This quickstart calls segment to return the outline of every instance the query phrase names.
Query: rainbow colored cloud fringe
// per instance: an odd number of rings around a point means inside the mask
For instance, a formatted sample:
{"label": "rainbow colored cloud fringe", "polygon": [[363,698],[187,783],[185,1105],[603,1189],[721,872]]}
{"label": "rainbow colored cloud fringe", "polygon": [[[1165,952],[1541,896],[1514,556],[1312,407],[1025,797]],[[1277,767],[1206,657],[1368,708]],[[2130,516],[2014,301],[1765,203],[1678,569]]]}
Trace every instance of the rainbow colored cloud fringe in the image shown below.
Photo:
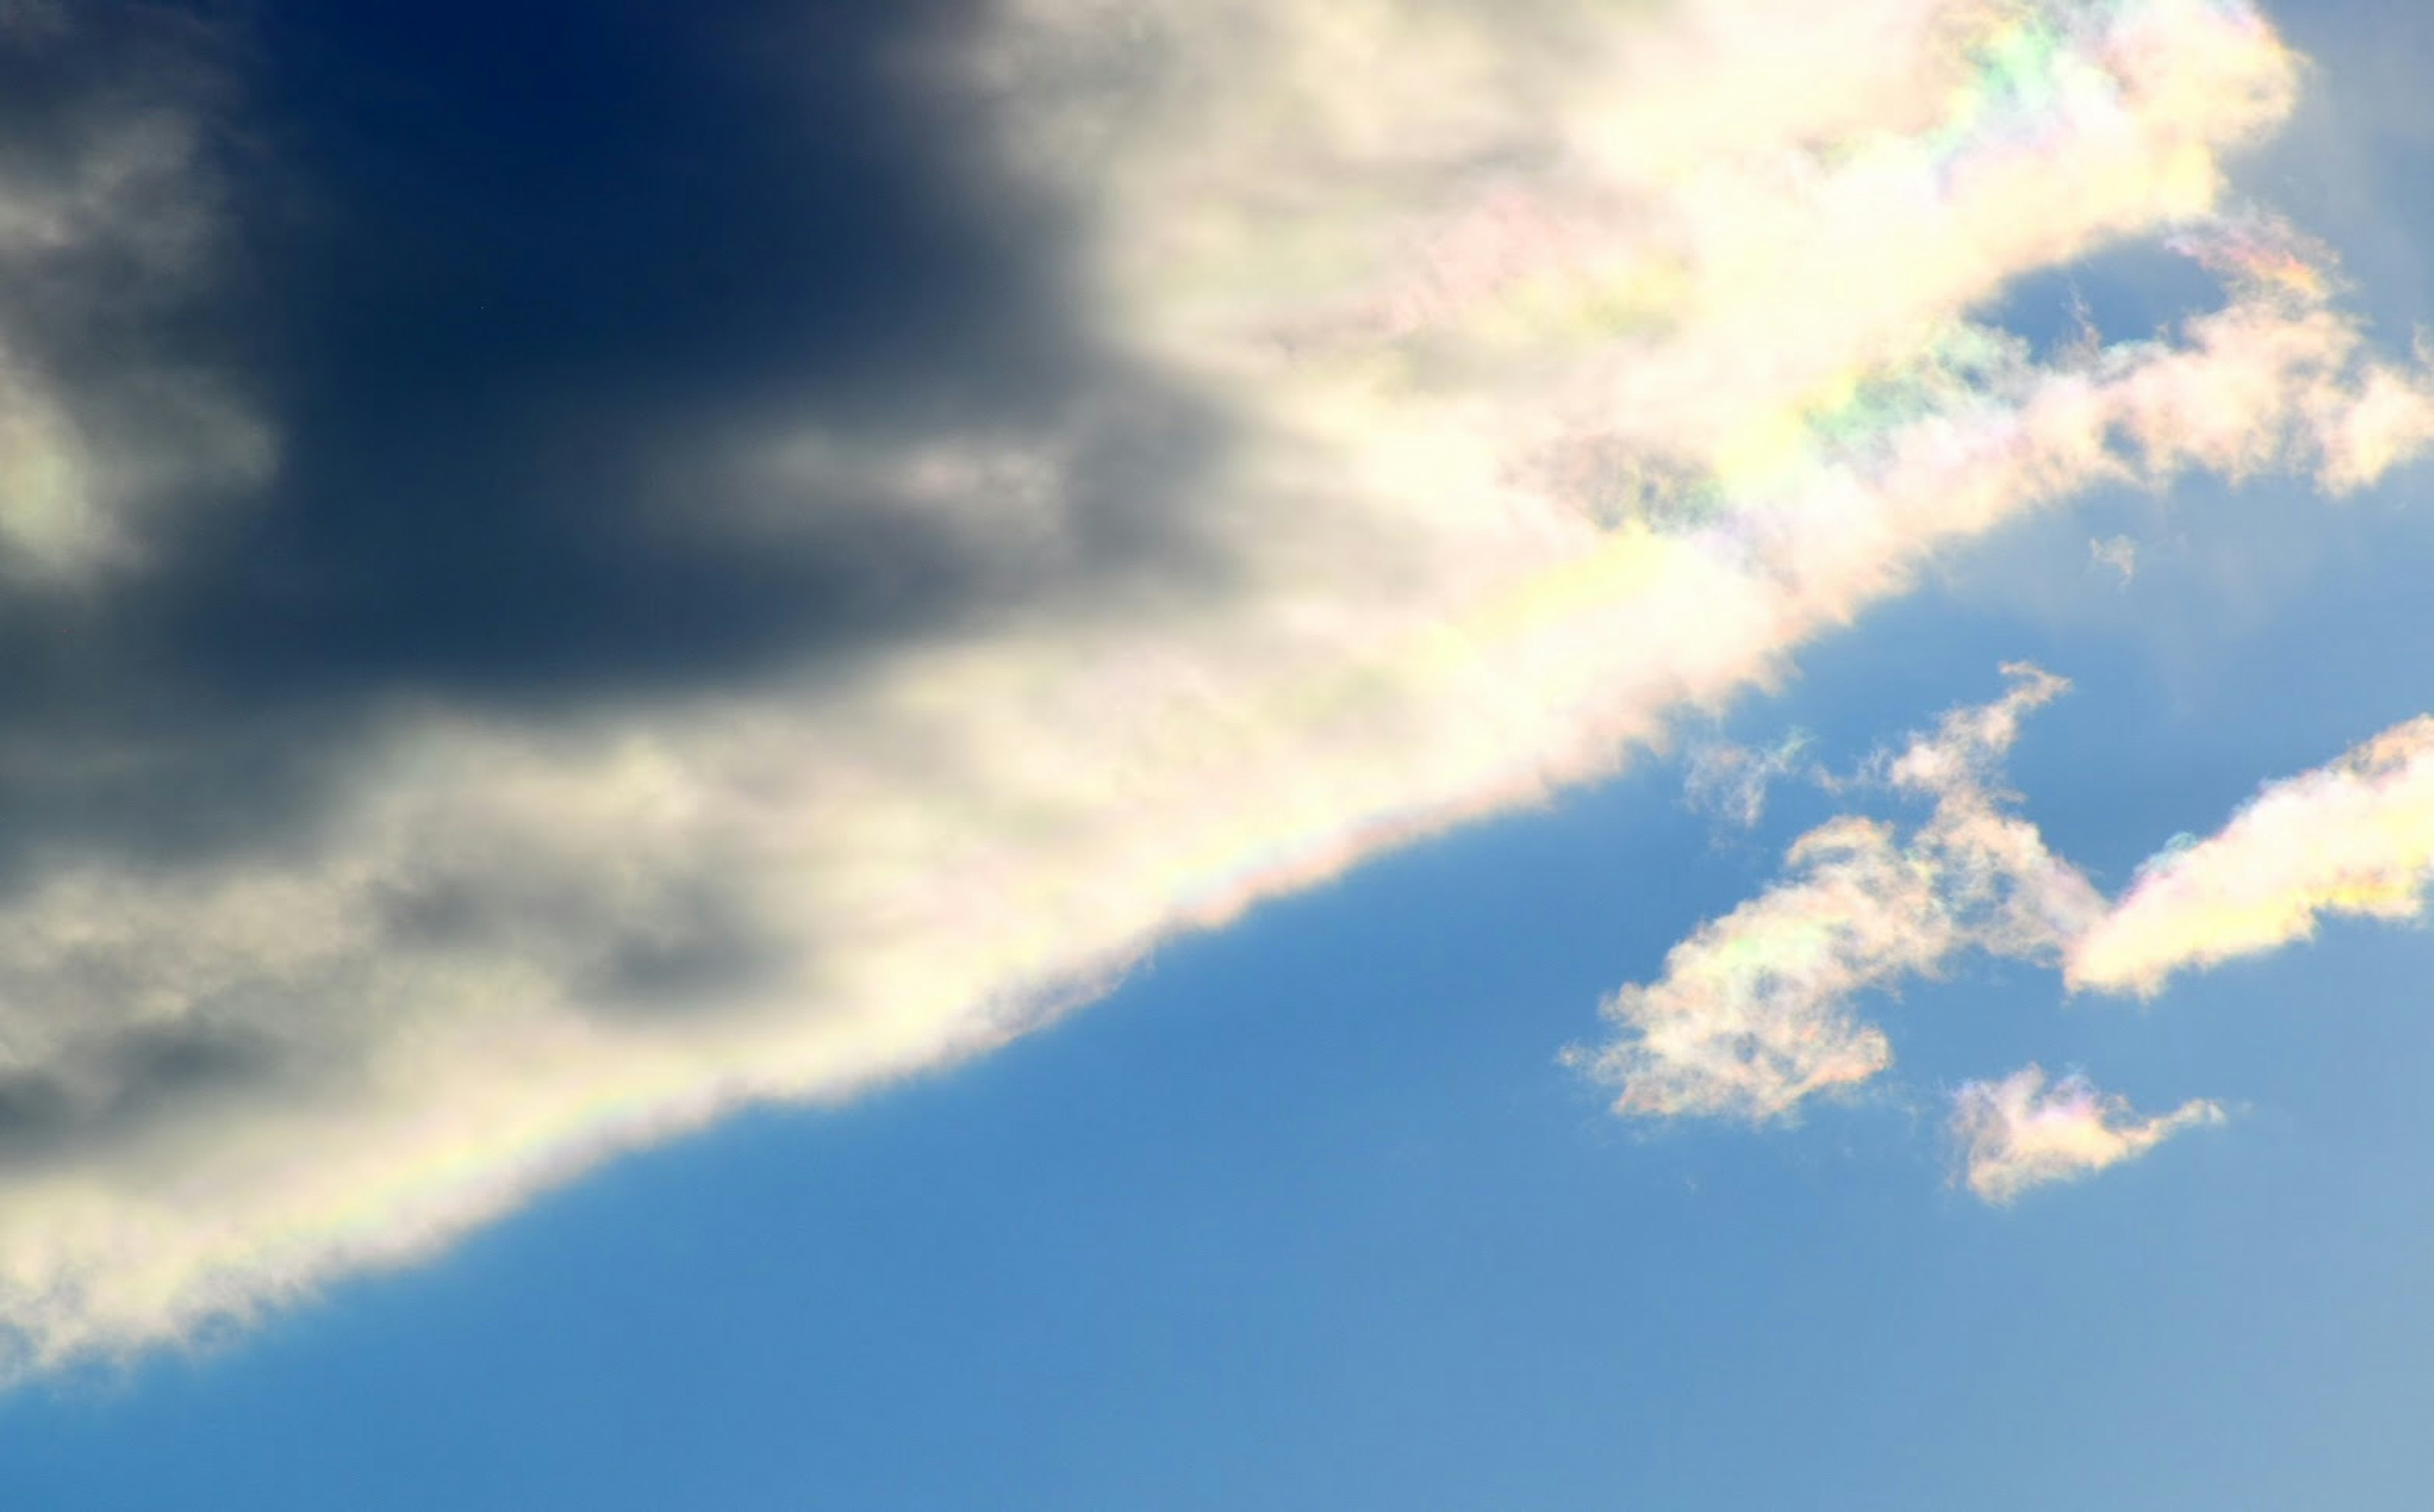
{"label": "rainbow colored cloud fringe", "polygon": [[[2017,736],[2019,718],[2067,686],[2035,668],[2013,666],[2014,688],[1995,704],[1950,712],[1935,731],[1914,737],[1883,773],[1892,788],[1934,799],[1933,815],[1900,844],[1884,823],[1840,817],[1798,839],[1787,856],[1794,874],[1673,947],[1657,982],[1622,988],[1604,1008],[1617,1034],[1605,1046],[1570,1051],[1572,1062],[1620,1089],[1615,1110],[1627,1116],[1786,1119],[1812,1096],[1860,1088],[1893,1064],[1887,1037],[1853,1012],[1853,999],[1912,977],[1933,977],[1964,950],[2057,964],[2071,989],[2155,995],[2170,976],[2306,939],[2325,912],[2400,920],[2421,917],[2434,878],[2434,717],[2421,717],[2381,734],[2325,767],[2270,784],[2213,838],[2177,840],[2144,864],[2123,896],[2108,904],[2081,872],[2051,854],[2031,824],[2004,810],[1995,765]],[[1956,1095],[1954,1119],[1969,1187],[1992,1201],[2143,1154],[2173,1131],[2223,1118],[2215,1103],[2193,1101],[2168,1116],[2140,1121],[2077,1075],[2049,1090],[2033,1065],[1995,1082],[1970,1082]]]}

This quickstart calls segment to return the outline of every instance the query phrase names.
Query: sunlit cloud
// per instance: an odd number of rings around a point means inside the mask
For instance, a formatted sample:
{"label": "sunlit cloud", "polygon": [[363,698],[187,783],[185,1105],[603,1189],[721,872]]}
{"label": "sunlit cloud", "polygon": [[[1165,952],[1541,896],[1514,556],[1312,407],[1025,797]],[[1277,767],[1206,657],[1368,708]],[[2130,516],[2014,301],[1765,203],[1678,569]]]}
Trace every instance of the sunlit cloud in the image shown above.
{"label": "sunlit cloud", "polygon": [[2063,691],[2063,681],[2031,667],[2011,667],[2014,688],[1993,704],[1956,710],[1881,764],[1891,786],[1935,802],[1932,815],[1905,839],[1880,821],[1841,817],[1800,837],[1786,856],[1791,875],[1674,946],[1657,981],[1624,988],[1604,1006],[1617,1036],[1601,1049],[1572,1051],[1572,1062],[1619,1089],[1616,1112],[1632,1116],[1725,1116],[1757,1121],[1787,1116],[1814,1095],[1866,1083],[1893,1062],[1886,1036],[1853,1011],[1859,994],[1892,990],[1907,977],[1933,976],[1964,948],[2018,958],[2054,957],[2103,907],[2085,878],[2048,852],[2032,825],[2005,811],[1995,765],[2016,739],[2020,717]]}
{"label": "sunlit cloud", "polygon": [[2113,910],[2071,946],[2067,975],[2073,987],[2154,995],[2174,973],[2271,950],[2312,936],[2320,917],[2343,914],[2391,920],[2420,918],[2434,874],[2434,717],[2420,717],[2385,732],[2322,768],[2269,785],[2213,837],[2178,842],[2149,860]]}
{"label": "sunlit cloud", "polygon": [[[2336,491],[2362,486],[2427,443],[2434,399],[2422,365],[2376,351],[2329,280],[2238,271],[2305,242],[2229,204],[2222,162],[2289,110],[2299,67],[2253,8],[2235,3],[1720,0],[1671,8],[1009,0],[968,49],[930,72],[993,100],[1003,169],[1067,208],[1074,298],[1109,351],[1207,410],[1217,440],[1158,480],[1189,563],[1038,599],[858,659],[544,717],[401,705],[344,750],[311,826],[174,866],[70,851],[39,857],[0,909],[0,1313],[29,1366],[182,1335],[356,1268],[414,1259],[607,1154],[758,1100],[838,1098],[986,1050],[1092,995],[1160,940],[1339,872],[1383,847],[1609,774],[1681,714],[1779,676],[1791,651],[1909,586],[1938,552],[2094,486],[2287,468]],[[1583,1056],[1632,1111],[1771,1118],[1878,1073],[1890,1051],[1848,1002],[1973,949],[2042,958],[2084,929],[2102,902],[2010,811],[1992,765],[2057,681],[2022,669],[2011,693],[1917,739],[1880,775],[1934,807],[1911,832],[1856,819],[1810,834],[1785,885],[1684,943],[1657,981],[1616,999],[1617,1042]],[[814,414],[765,428],[726,463],[777,501],[702,521],[782,550],[786,501],[836,480],[1014,552],[1054,538],[1070,501],[1109,487],[1070,433],[954,435],[876,447]],[[2020,278],[2130,238],[2168,234],[2228,268],[2226,303],[2157,338],[2054,354],[1973,317]],[[90,433],[77,399],[24,405],[43,436]]]}
{"label": "sunlit cloud", "polygon": [[[2022,818],[2008,811],[1997,768],[2025,715],[2062,690],[2060,679],[2016,665],[2007,697],[1947,714],[1935,729],[1871,764],[1870,775],[1937,804],[1932,817],[1905,838],[1883,821],[1841,816],[1801,837],[1787,856],[1790,875],[1671,948],[1656,981],[1624,987],[1604,1005],[1615,1037],[1567,1058],[1620,1091],[1614,1108],[1626,1117],[1784,1118],[1811,1097],[1869,1083],[1893,1063],[1889,1040],[1858,1008],[1912,977],[1932,977],[1963,950],[2056,962],[2072,989],[2156,995],[2173,974],[2305,940],[2326,913],[2405,920],[2422,917],[2434,874],[2434,715],[2396,726],[2323,768],[2270,785],[2213,838],[2175,837],[2110,904]],[[1965,1147],[1967,1184],[1990,1201],[2134,1157],[2178,1130],[2221,1116],[2214,1104],[2195,1101],[2164,1117],[2139,1119],[2075,1076],[2048,1089],[2033,1065],[1997,1082],[1969,1082],[1957,1096],[1954,1128]]]}
{"label": "sunlit cloud", "polygon": [[2121,1097],[2101,1094],[2086,1078],[2073,1074],[2048,1086],[2045,1071],[2032,1064],[1997,1081],[1966,1083],[1954,1096],[1951,1129],[1961,1149],[1961,1178],[1977,1197],[1994,1204],[2007,1203],[2031,1188],[2083,1177],[2146,1154],[2169,1136],[2190,1128],[2221,1122],[2225,1114],[2213,1101],[2192,1100],[2168,1114],[2140,1118]]}

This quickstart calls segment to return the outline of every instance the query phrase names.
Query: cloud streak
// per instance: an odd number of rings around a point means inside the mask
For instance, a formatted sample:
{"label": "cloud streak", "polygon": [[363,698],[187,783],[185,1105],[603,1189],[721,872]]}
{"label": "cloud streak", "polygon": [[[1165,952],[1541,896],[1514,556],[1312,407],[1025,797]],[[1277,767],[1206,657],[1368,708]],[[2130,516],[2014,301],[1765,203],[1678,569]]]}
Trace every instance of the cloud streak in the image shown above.
{"label": "cloud streak", "polygon": [[2312,936],[2320,917],[2341,914],[2393,920],[2420,918],[2434,872],[2434,717],[2420,717],[2385,732],[2322,768],[2268,785],[2216,835],[2169,848],[2147,861],[2111,913],[2072,945],[2066,973],[2073,988],[2155,995],[2175,973],[2275,949]]}
{"label": "cloud streak", "polygon": [[[1213,417],[1215,438],[1151,476],[1181,569],[1098,577],[854,658],[519,716],[401,694],[317,756],[317,803],[296,827],[163,862],[65,841],[26,858],[0,910],[0,1310],[23,1368],[180,1336],[359,1267],[411,1260],[607,1154],[756,1100],[831,1100],[986,1050],[1085,999],[1158,941],[1337,872],[1379,848],[1608,774],[1675,713],[1776,675],[1789,651],[1904,587],[1937,551],[2092,486],[2288,467],[2341,491],[2416,452],[2434,425],[2423,367],[2378,355],[2322,284],[2239,271],[2299,240],[2227,207],[2221,161],[2288,111],[2298,70],[2254,10],[2217,0],[2023,4],[1713,0],[1659,13],[1539,5],[1012,0],[938,75],[989,94],[1009,165],[1068,206],[1077,304],[1106,348]],[[1846,821],[1804,841],[1793,882],[1682,946],[1660,983],[1617,1001],[1628,1040],[1591,1057],[1632,1109],[1768,1118],[1880,1069],[1888,1051],[1840,1002],[1970,949],[2044,956],[2101,906],[1989,786],[1993,762],[2057,681],[2022,670],[2012,694],[1918,739],[1883,774],[1935,805],[1914,835]],[[1071,500],[1135,501],[1070,433],[954,435],[889,453],[820,412],[742,431],[721,476],[788,476],[766,509],[714,512],[698,528],[782,542],[789,502],[846,474],[961,538],[1051,553]],[[2020,275],[2166,230],[2221,254],[2228,302],[2167,337],[2037,358],[2027,341],[1970,318]],[[108,411],[71,395],[60,433]]]}

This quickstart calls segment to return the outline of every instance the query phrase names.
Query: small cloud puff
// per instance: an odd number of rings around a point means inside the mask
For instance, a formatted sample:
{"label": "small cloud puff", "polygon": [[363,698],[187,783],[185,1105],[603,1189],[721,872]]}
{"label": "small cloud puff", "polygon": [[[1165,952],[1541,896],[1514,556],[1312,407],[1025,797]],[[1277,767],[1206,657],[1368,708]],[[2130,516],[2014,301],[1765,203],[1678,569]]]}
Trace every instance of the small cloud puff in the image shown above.
{"label": "small cloud puff", "polygon": [[[2154,995],[2174,973],[2305,940],[2327,912],[2399,920],[2422,917],[2434,874],[2434,715],[2391,728],[2323,767],[2269,786],[2213,838],[2176,834],[2110,906],[2077,869],[2050,853],[2035,826],[2006,810],[1997,764],[2017,737],[2020,719],[2067,686],[2041,670],[2015,663],[2005,697],[1946,714],[1936,728],[1872,764],[1868,776],[1936,803],[1931,818],[1902,841],[1882,823],[1846,815],[1808,833],[1787,854],[1791,875],[1672,947],[1655,982],[1625,986],[1603,1006],[1617,1031],[1609,1045],[1567,1058],[1619,1089],[1615,1111],[1628,1116],[1784,1119],[1810,1096],[1868,1082],[1892,1063],[1887,1037],[1852,1011],[1854,997],[1936,972],[1959,951],[2059,960],[2070,988]],[[2134,1157],[2179,1129],[2220,1118],[2214,1104],[2195,1101],[2164,1117],[2137,1120],[2078,1076],[2048,1089],[2034,1065],[1997,1082],[1970,1082],[1957,1097],[1955,1127],[1965,1146],[1967,1184],[1990,1201]]]}
{"label": "small cloud puff", "polygon": [[1965,1083],[1954,1096],[1951,1128],[1961,1150],[1960,1179],[1983,1200],[2000,1205],[2037,1186],[2079,1178],[2138,1157],[2182,1130],[2224,1121],[2223,1110],[2209,1100],[2191,1100],[2168,1114],[2141,1118],[2118,1096],[2102,1094],[2083,1076],[2073,1074],[2048,1087],[2043,1069],[2033,1063],[1997,1081]]}
{"label": "small cloud puff", "polygon": [[2117,535],[2107,538],[2091,540],[2089,544],[2091,565],[2109,569],[2118,573],[2122,586],[2126,587],[2135,577],[2137,549],[2134,540],[2125,535]]}

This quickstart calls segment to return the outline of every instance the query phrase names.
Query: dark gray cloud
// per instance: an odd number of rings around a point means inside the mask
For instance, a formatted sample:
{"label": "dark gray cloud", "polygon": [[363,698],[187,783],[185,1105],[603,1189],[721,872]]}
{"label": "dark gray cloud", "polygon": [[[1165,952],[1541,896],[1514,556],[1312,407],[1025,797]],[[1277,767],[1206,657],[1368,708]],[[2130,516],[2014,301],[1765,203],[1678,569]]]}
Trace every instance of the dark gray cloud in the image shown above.
{"label": "dark gray cloud", "polygon": [[713,522],[753,481],[721,474],[716,456],[743,417],[793,425],[810,417],[868,434],[1061,432],[1073,407],[1120,381],[1066,315],[1055,207],[979,192],[970,171],[982,121],[892,65],[966,21],[953,7],[882,5],[730,6],[699,11],[557,4],[513,8],[395,6],[275,8],[260,21],[263,105],[277,171],[242,191],[263,263],[279,280],[263,372],[288,441],[281,480],[256,509],[200,522],[152,628],[206,676],[260,697],[399,682],[521,699],[638,681],[701,680],[957,625],[991,605],[1164,549],[1157,488],[1129,490],[1120,508],[1065,516],[1071,538],[1030,554],[926,520],[880,490],[839,483],[781,501],[796,525],[782,539],[728,540]]}
{"label": "dark gray cloud", "polygon": [[[1206,582],[1219,564],[1174,501],[1218,422],[1171,387],[1096,349],[1069,296],[1066,210],[977,172],[990,123],[976,103],[934,86],[915,63],[975,20],[969,5],[643,6],[259,5],[182,13],[101,2],[68,8],[0,47],[10,171],[69,203],[112,151],[138,163],[101,233],[25,253],[0,311],[82,422],[139,434],[164,422],[145,386],[160,369],[206,372],[276,435],[277,467],[243,484],[193,469],[143,511],[141,566],[67,593],[0,598],[0,851],[70,835],[144,852],[265,843],[302,821],[355,735],[403,698],[478,704],[515,718],[825,666],[846,676],[873,652],[974,631],[1043,600],[1085,601],[1116,581]],[[976,433],[1064,449],[1054,518],[1014,522],[921,508],[884,469],[791,474],[738,465],[750,449],[801,429],[857,435],[879,456]]]}

